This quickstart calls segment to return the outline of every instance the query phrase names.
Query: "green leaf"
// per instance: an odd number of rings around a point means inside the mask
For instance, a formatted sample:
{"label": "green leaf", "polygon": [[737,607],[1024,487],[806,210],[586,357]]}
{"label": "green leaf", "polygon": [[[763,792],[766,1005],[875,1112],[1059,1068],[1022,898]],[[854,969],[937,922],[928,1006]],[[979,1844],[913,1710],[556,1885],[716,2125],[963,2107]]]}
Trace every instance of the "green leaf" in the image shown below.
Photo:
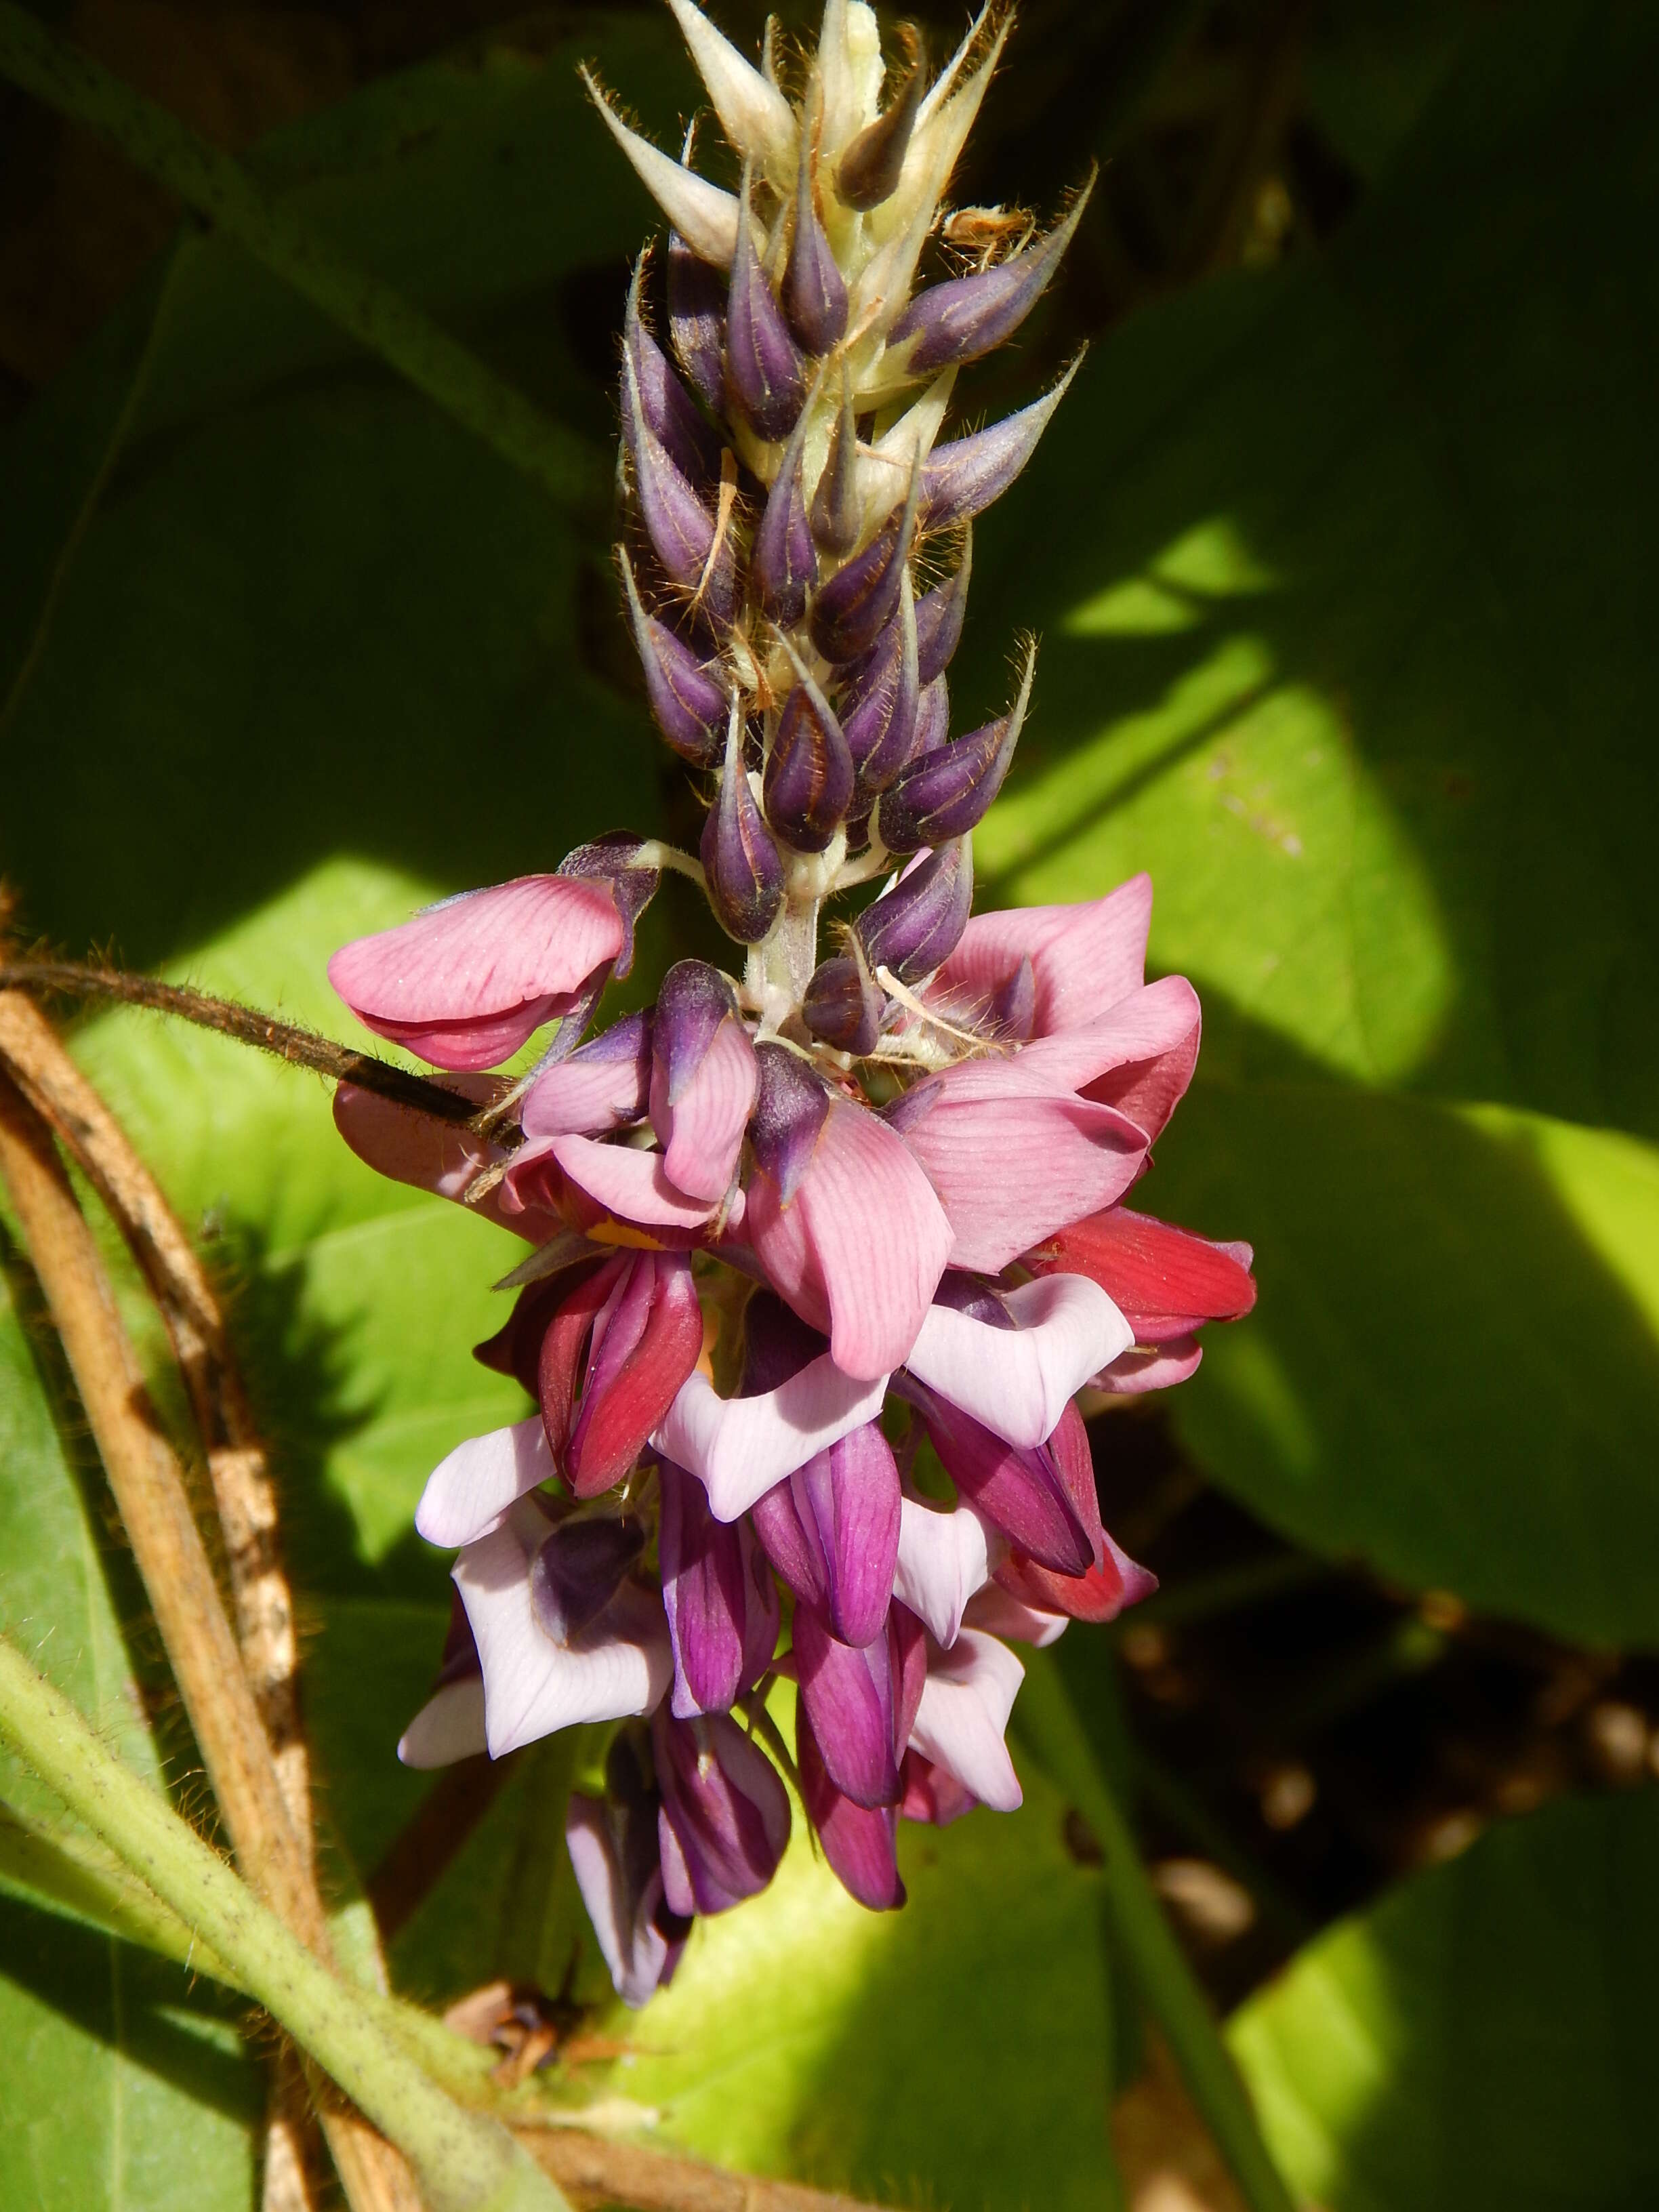
{"label": "green leaf", "polygon": [[1131,324],[1097,352],[977,550],[969,709],[1006,680],[989,659],[1023,623],[1044,631],[1036,704],[1015,779],[979,838],[981,873],[999,902],[1088,898],[1144,866],[1155,876],[1154,968],[1191,974],[1206,1007],[1200,1082],[1161,1146],[1146,1206],[1257,1248],[1261,1303],[1241,1329],[1212,1333],[1205,1371],[1171,1402],[1175,1418],[1221,1482],[1305,1541],[1590,1641],[1659,1638],[1659,1517],[1650,1474],[1659,1437],[1654,1139],[1659,1133],[1659,906],[1648,830],[1659,809],[1650,612],[1629,559],[1659,494],[1659,451],[1645,433],[1654,363],[1646,264],[1659,188],[1641,88],[1659,58],[1659,22],[1642,11],[1587,5],[1528,8],[1480,36],[1350,233],[1326,258],[1209,286]]}
{"label": "green leaf", "polygon": [[1626,1797],[1564,1802],[1491,1831],[1452,1864],[1415,1877],[1368,1913],[1334,1928],[1234,2018],[1231,2040],[1258,2097],[1271,2140],[1310,2200],[1342,2212],[1610,2212],[1654,2202],[1659,2184],[1650,2088],[1659,2058],[1659,1917],[1650,1873],[1659,1845],[1659,1790]]}

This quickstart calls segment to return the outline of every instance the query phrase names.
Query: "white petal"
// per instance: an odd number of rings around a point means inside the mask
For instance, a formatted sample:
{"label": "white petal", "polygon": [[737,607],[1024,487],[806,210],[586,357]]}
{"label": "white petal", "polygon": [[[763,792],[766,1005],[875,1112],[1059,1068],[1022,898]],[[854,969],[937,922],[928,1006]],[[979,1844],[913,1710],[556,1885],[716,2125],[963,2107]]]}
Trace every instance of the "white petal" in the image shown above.
{"label": "white petal", "polygon": [[947,1769],[979,1802],[997,1810],[1012,1811],[1022,1804],[1022,1791],[1004,1740],[1009,1712],[1024,1672],[1020,1661],[994,1637],[965,1628],[950,1651],[929,1655],[929,1667],[909,1744],[925,1758]]}
{"label": "white petal", "polygon": [[1029,1643],[1043,1648],[1055,1642],[1070,1625],[1069,1616],[1031,1607],[993,1582],[974,1595],[966,1613],[967,1626],[1001,1638]]}
{"label": "white petal", "polygon": [[480,1676],[469,1674],[443,1686],[414,1717],[397,1746],[397,1754],[402,1765],[419,1770],[441,1767],[487,1749],[483,1685]]}
{"label": "white petal", "polygon": [[723,1522],[734,1521],[766,1492],[816,1455],[880,1413],[888,1376],[862,1382],[843,1374],[827,1352],[811,1362],[774,1391],[744,1398],[720,1399],[705,1376],[691,1374],[651,1442],[660,1452],[703,1480],[714,1516]]}
{"label": "white petal", "polygon": [[957,373],[952,367],[942,372],[871,447],[858,453],[858,482],[866,532],[873,532],[908,495],[912,466],[928,457],[943,423]]}
{"label": "white petal", "polygon": [[539,1416],[466,1440],[447,1455],[429,1477],[414,1516],[417,1530],[430,1543],[447,1549],[470,1544],[485,1534],[515,1500],[552,1478],[556,1472]]}
{"label": "white petal", "polygon": [[1133,1329],[1106,1292],[1086,1277],[1062,1273],[1021,1285],[1004,1300],[1017,1327],[1004,1330],[937,1304],[931,1307],[905,1364],[913,1374],[1004,1440],[1022,1449],[1045,1442],[1074,1393],[1133,1342]]}
{"label": "white petal", "polygon": [[753,156],[781,186],[793,183],[797,130],[793,111],[781,92],[723,36],[691,0],[668,0],[726,136],[738,153]]}
{"label": "white petal", "polygon": [[976,1514],[965,1505],[946,1512],[908,1498],[902,1501],[900,1538],[892,1594],[921,1620],[937,1644],[946,1650],[955,1644],[968,1603],[986,1585],[990,1571],[987,1530]]}
{"label": "white petal", "polygon": [[738,207],[737,198],[677,163],[620,120],[592,74],[583,71],[583,80],[605,123],[646,187],[695,254],[717,266],[729,266],[736,247]]}
{"label": "white petal", "polygon": [[[628,1902],[605,1822],[605,1807],[591,1797],[573,1793],[567,1813],[566,1841],[573,1871],[613,1983],[626,2004],[637,2008],[656,1992],[668,1945],[642,1908],[636,1921],[627,1918]],[[654,1878],[640,1907],[649,1902],[653,1889],[659,1895],[659,1878]]]}
{"label": "white petal", "polygon": [[565,1727],[649,1712],[661,1698],[672,1674],[666,1623],[661,1603],[635,1586],[628,1586],[580,1641],[562,1648],[544,1632],[534,1618],[528,1575],[530,1556],[547,1525],[535,1508],[521,1509],[462,1553],[453,1571],[478,1650],[483,1675],[488,1748],[492,1759]]}

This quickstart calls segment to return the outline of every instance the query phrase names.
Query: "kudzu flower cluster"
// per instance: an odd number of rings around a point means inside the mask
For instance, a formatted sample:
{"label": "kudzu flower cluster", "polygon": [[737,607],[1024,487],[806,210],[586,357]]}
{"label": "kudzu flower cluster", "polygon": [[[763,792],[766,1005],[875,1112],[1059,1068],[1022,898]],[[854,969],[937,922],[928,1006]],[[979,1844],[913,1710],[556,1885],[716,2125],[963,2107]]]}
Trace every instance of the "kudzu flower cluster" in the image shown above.
{"label": "kudzu flower cluster", "polygon": [[[510,1749],[575,1723],[612,1723],[602,1790],[572,1796],[566,1838],[599,1941],[621,1995],[638,2004],[672,1973],[695,1917],[734,1906],[771,1881],[799,1805],[851,1894],[874,1910],[902,1904],[897,1826],[1021,1801],[1005,1729],[1024,1668],[1010,1645],[1110,1617],[1151,1585],[1103,1530],[1078,1391],[1146,1391],[1191,1373],[1200,1323],[1242,1315],[1254,1300],[1249,1247],[1208,1243],[1122,1206],[1194,1070],[1200,1007],[1183,978],[1143,979],[1152,887],[1141,876],[1091,902],[972,916],[972,836],[1006,777],[1031,694],[1030,651],[1005,714],[952,737],[948,674],[969,595],[973,522],[1024,467],[1066,387],[972,435],[945,434],[957,373],[1012,334],[1054,276],[1087,197],[1044,235],[1006,220],[945,218],[943,197],[1006,40],[1006,20],[988,11],[935,77],[914,38],[890,70],[862,0],[829,0],[815,52],[750,64],[689,0],[670,0],[736,159],[735,191],[648,143],[592,84],[599,114],[667,218],[666,246],[635,269],[622,345],[619,580],[653,716],[708,803],[698,857],[623,832],[573,852],[555,871],[468,894],[338,952],[330,975],[362,1021],[454,1076],[481,1111],[463,1128],[343,1088],[336,1109],[346,1139],[379,1170],[471,1203],[529,1242],[511,1320],[477,1355],[523,1382],[535,1415],[460,1446],[430,1476],[416,1521],[432,1543],[455,1548],[458,1607],[438,1685],[399,1747],[416,1766]],[[680,960],[648,1008],[592,1030],[605,986],[630,971],[635,920],[669,868],[697,880],[733,949],[728,967]],[[918,285],[921,258],[939,233],[987,241],[981,264]],[[549,1023],[554,1038],[526,1078],[491,1074]],[[777,1677],[797,1685],[793,1747],[766,1704]],[[856,914],[844,896],[886,878]]]}

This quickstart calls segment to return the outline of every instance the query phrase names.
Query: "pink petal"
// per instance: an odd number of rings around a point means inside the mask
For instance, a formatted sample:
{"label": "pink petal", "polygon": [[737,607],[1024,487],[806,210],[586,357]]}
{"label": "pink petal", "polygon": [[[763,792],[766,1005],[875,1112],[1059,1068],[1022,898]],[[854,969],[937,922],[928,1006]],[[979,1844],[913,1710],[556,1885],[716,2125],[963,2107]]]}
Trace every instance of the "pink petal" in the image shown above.
{"label": "pink petal", "polygon": [[1071,1623],[1066,1613],[1042,1610],[1027,1604],[994,1582],[974,1595],[966,1614],[967,1626],[1003,1639],[1027,1642],[1042,1649],[1055,1642]]}
{"label": "pink petal", "polygon": [[651,1441],[658,1450],[703,1480],[715,1517],[729,1522],[749,1510],[760,1497],[817,1454],[880,1413],[888,1378],[884,1374],[868,1382],[848,1376],[827,1353],[811,1360],[776,1389],[750,1396],[722,1400],[702,1372],[691,1373]]}
{"label": "pink petal", "polygon": [[[805,1321],[828,1332],[835,1363],[848,1376],[867,1382],[901,1364],[914,1344],[951,1251],[951,1230],[938,1198],[905,1141],[866,1109],[837,1097],[831,1103],[811,1162],[793,1200],[785,1207],[770,1177],[757,1172],[750,1184],[745,1231],[775,1289]],[[1028,1233],[1015,1250],[1037,1240]]]}
{"label": "pink petal", "polygon": [[1201,1012],[1196,994],[1186,978],[1170,975],[1136,991],[1099,1018],[1057,1036],[1041,1038],[1020,1050],[1016,1063],[1023,1071],[1124,1113],[1152,1139],[1159,1133],[1190,1081],[1200,1043]]}
{"label": "pink petal", "polygon": [[689,1229],[704,1225],[714,1213],[718,1201],[705,1202],[688,1197],[667,1177],[663,1154],[624,1145],[605,1143],[572,1133],[551,1139],[550,1149],[557,1164],[571,1180],[615,1218],[625,1222]]}
{"label": "pink petal", "polygon": [[966,1062],[919,1088],[900,1121],[904,1142],[937,1192],[952,1232],[950,1263],[963,1269],[995,1275],[1018,1255],[1084,1212],[1097,1211],[1121,1196],[1139,1174],[1147,1147],[1144,1133],[1118,1111],[1053,1091],[1041,1078],[1024,1076],[1017,1060],[1013,1063]]}
{"label": "pink petal", "polygon": [[[348,1083],[337,1085],[332,1107],[336,1125],[349,1148],[378,1174],[459,1201],[479,1172],[507,1158],[497,1147],[459,1127],[419,1113]],[[504,1208],[499,1187],[468,1210],[535,1243],[543,1243],[566,1226],[560,1216],[545,1207],[534,1204],[516,1212]],[[462,1080],[446,1085],[484,1103],[498,1087],[494,1080]]]}
{"label": "pink petal", "polygon": [[653,1080],[653,1117],[659,1135],[668,1127],[664,1164],[672,1184],[692,1197],[717,1202],[729,1188],[757,1089],[758,1070],[754,1048],[742,1024],[730,1018],[720,1023],[713,1042],[677,1103],[670,1107],[664,1099],[659,1116],[656,1092],[667,1087],[659,1073]]}
{"label": "pink petal", "polygon": [[672,1677],[672,1657],[662,1603],[635,1583],[626,1586],[592,1628],[564,1647],[553,1643],[535,1621],[528,1569],[548,1524],[534,1505],[521,1505],[488,1534],[463,1550],[453,1571],[477,1648],[484,1682],[488,1748],[492,1759],[566,1727],[648,1712],[659,1702]]}
{"label": "pink petal", "polygon": [[556,1064],[540,1076],[524,1100],[521,1124],[527,1138],[533,1139],[572,1133],[601,1134],[641,1120],[646,1109],[639,1067],[633,1061],[577,1058]]}
{"label": "pink petal", "polygon": [[910,1372],[1011,1444],[1031,1448],[1047,1439],[1076,1389],[1133,1343],[1133,1332],[1106,1293],[1085,1277],[1073,1273],[1024,1285],[1003,1299],[1016,1328],[1006,1330],[939,1304],[932,1306],[905,1363]]}
{"label": "pink petal", "polygon": [[796,1748],[803,1802],[832,1870],[854,1899],[871,1911],[896,1910],[906,1902],[905,1887],[898,1872],[895,1847],[897,1808],[891,1806],[872,1808],[860,1807],[838,1790],[830,1778],[803,1705],[798,1707]]}
{"label": "pink petal", "polygon": [[442,1686],[412,1719],[396,1747],[399,1762],[411,1769],[426,1770],[443,1766],[487,1750],[483,1683],[480,1675],[470,1674]]}
{"label": "pink petal", "polygon": [[1020,1661],[994,1636],[965,1628],[950,1651],[929,1654],[928,1673],[909,1744],[925,1759],[947,1770],[975,1799],[996,1810],[1012,1811],[1024,1802],[1021,1789],[1004,1740],[1008,1717],[1024,1671]]}
{"label": "pink petal", "polygon": [[1133,1346],[1091,1379],[1095,1388],[1115,1395],[1138,1395],[1176,1385],[1189,1378],[1201,1363],[1202,1347],[1193,1336],[1185,1336],[1153,1347]]}
{"label": "pink petal", "polygon": [[417,1530],[430,1543],[447,1549],[467,1545],[483,1536],[517,1499],[555,1476],[556,1470],[541,1418],[538,1416],[468,1440],[454,1449],[429,1476],[414,1517]]}
{"label": "pink petal", "polygon": [[927,994],[931,1001],[946,994],[963,1006],[988,1001],[1017,971],[1023,957],[1030,958],[1036,988],[1036,1034],[1040,1036],[1071,1029],[1092,1019],[1141,985],[1152,899],[1152,878],[1142,872],[1097,902],[1029,908],[974,916]]}
{"label": "pink petal", "polygon": [[1212,1242],[1158,1219],[1119,1206],[1068,1224],[1039,1249],[1024,1256],[1025,1265],[1039,1275],[1061,1271],[1088,1276],[1104,1289],[1124,1314],[1141,1344],[1158,1344],[1190,1333],[1206,1320],[1237,1320],[1251,1311],[1257,1288],[1249,1272],[1253,1256],[1249,1245]]}
{"label": "pink petal", "polygon": [[900,1808],[902,1818],[941,1827],[948,1826],[975,1808],[978,1802],[948,1771],[923,1759],[914,1750],[907,1750],[903,1765],[904,1795]]}
{"label": "pink petal", "polygon": [[989,1537],[985,1525],[969,1505],[946,1511],[908,1497],[902,1502],[897,1563],[893,1581],[893,1595],[919,1617],[940,1648],[954,1645],[969,1601],[986,1586],[991,1571],[990,1549],[1002,1550],[1001,1539]]}
{"label": "pink petal", "polygon": [[605,884],[551,875],[534,875],[454,898],[393,928],[354,941],[335,954],[327,969],[332,986],[365,1024],[439,1066],[463,1069],[487,1068],[507,1058],[606,961],[623,951],[623,921]]}

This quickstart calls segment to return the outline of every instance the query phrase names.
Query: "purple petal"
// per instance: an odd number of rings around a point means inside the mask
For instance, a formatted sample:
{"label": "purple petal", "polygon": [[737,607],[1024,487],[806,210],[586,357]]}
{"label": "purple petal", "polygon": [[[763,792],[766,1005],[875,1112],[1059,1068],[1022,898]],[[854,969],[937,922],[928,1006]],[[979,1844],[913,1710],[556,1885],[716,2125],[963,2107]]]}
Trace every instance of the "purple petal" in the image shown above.
{"label": "purple petal", "polygon": [[751,1516],[769,1558],[803,1605],[815,1610],[842,1644],[867,1645],[878,1633],[891,1597],[900,1543],[902,1493],[894,1455],[877,1424],[866,1424],[812,1459],[757,1502]]}
{"label": "purple petal", "polygon": [[1010,1445],[954,1407],[912,1384],[905,1391],[915,1398],[933,1443],[963,1498],[1008,1537],[1012,1543],[1044,1565],[1063,1574],[1083,1575],[1095,1562],[1094,1540],[1079,1515],[1052,1452],[1045,1443],[1026,1449]]}
{"label": "purple petal", "polygon": [[748,217],[748,182],[745,175],[728,297],[726,340],[726,384],[728,395],[759,435],[770,441],[783,441],[796,424],[805,395],[805,380],[800,356],[756,254]]}
{"label": "purple petal", "polygon": [[888,1641],[884,1634],[860,1650],[835,1639],[809,1610],[799,1610],[794,1620],[794,1656],[802,1700],[829,1777],[842,1792],[866,1808],[896,1802],[900,1793],[898,1760],[903,1747],[895,1742],[895,1684]]}
{"label": "purple petal", "polygon": [[930,287],[910,301],[891,328],[887,341],[890,353],[903,353],[906,374],[920,375],[975,360],[1001,345],[1022,323],[1051,280],[1078,225],[1092,189],[1092,175],[1064,220],[1042,240],[993,268]]}
{"label": "purple petal", "polygon": [[848,296],[845,284],[816,210],[811,156],[804,145],[798,162],[794,230],[783,277],[782,306],[792,331],[809,354],[823,356],[841,340],[848,323]]}
{"label": "purple petal", "polygon": [[1074,362],[1051,392],[1038,402],[981,432],[935,448],[921,469],[923,528],[940,530],[979,514],[1005,492],[1023,470],[1079,365]]}
{"label": "purple petal", "polygon": [[780,1620],[777,1593],[745,1521],[726,1524],[714,1518],[702,1483],[670,1462],[659,1468],[662,1506],[659,1551],[663,1594],[674,1656],[673,1715],[679,1719],[728,1710],[740,1692],[758,1680],[771,1659]]}
{"label": "purple petal", "polygon": [[701,1371],[690,1376],[652,1440],[658,1450],[696,1474],[708,1490],[711,1508],[720,1521],[732,1521],[817,1452],[878,1414],[886,1391],[886,1376],[866,1382],[847,1376],[825,1352],[775,1389],[751,1395],[723,1401]]}
{"label": "purple petal", "polygon": [[898,1809],[891,1804],[872,1809],[857,1805],[837,1789],[827,1772],[803,1702],[797,1711],[796,1746],[804,1807],[819,1838],[832,1870],[854,1899],[871,1911],[896,1910],[906,1902],[906,1891],[898,1872],[895,1850]]}
{"label": "purple petal", "polygon": [[749,1131],[756,1167],[776,1186],[782,1205],[791,1204],[812,1159],[830,1111],[830,1095],[821,1078],[795,1054],[781,1045],[768,1042],[758,1047],[759,1079],[757,1101]]}
{"label": "purple petal", "polygon": [[677,1865],[664,1850],[665,1883],[669,1903],[676,1911],[716,1913],[767,1887],[787,1845],[790,1824],[788,1802],[781,1781],[757,1745],[725,1714],[682,1723],[659,1711],[653,1722],[653,1743],[662,1797],[661,1826],[672,1838]]}
{"label": "purple petal", "polygon": [[896,886],[871,904],[854,927],[871,969],[887,969],[906,984],[920,981],[935,970],[955,947],[969,919],[973,896],[973,872],[970,842],[960,836],[943,845],[908,868]]}
{"label": "purple petal", "polygon": [[596,1517],[568,1520],[555,1526],[538,1549],[530,1568],[531,1595],[538,1626],[556,1644],[567,1646],[590,1627],[613,1599],[643,1550],[645,1530],[639,1520],[606,1513]]}
{"label": "purple petal", "polygon": [[880,799],[877,817],[882,839],[890,852],[904,854],[963,836],[977,825],[1000,791],[1013,757],[1028,706],[1035,663],[1035,648],[1028,653],[1017,700],[1007,714],[957,740],[915,753]]}
{"label": "purple petal", "polygon": [[755,798],[744,765],[740,708],[735,696],[732,705],[720,793],[704,823],[700,848],[710,903],[722,927],[739,943],[756,944],[767,937],[783,901],[783,865]]}

